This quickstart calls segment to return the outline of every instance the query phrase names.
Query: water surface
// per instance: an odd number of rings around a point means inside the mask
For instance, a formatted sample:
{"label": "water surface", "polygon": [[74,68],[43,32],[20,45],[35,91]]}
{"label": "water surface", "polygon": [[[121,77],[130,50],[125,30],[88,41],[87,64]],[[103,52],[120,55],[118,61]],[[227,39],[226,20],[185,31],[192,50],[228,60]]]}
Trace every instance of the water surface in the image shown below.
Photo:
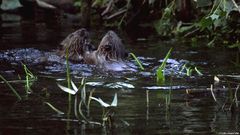
{"label": "water surface", "polygon": [[[122,39],[128,50],[136,54],[143,63],[145,71],[138,69],[134,72],[120,72],[104,71],[93,66],[84,64],[74,63],[70,63],[71,74],[73,81],[79,84],[84,76],[87,82],[86,86],[87,94],[94,89],[93,96],[102,98],[106,102],[110,103],[115,93],[118,93],[118,106],[115,108],[114,127],[110,129],[97,125],[78,122],[72,111],[68,117],[68,94],[62,91],[57,86],[58,82],[66,87],[66,64],[65,60],[58,57],[55,53],[59,46],[59,44],[67,35],[80,27],[77,23],[67,23],[66,19],[61,20],[62,23],[52,20],[48,21],[28,19],[18,15],[8,14],[6,19],[2,14],[0,33],[0,72],[7,80],[12,81],[12,85],[20,94],[24,100],[18,101],[9,88],[3,83],[0,84],[1,89],[0,96],[0,134],[160,134],[164,133],[171,134],[176,134],[181,133],[192,134],[196,133],[203,134],[211,134],[232,133],[239,134],[239,116],[238,111],[228,111],[221,109],[223,104],[227,103],[225,108],[229,107],[229,102],[226,102],[229,96],[229,92],[225,88],[235,88],[239,82],[239,77],[233,77],[239,74],[239,69],[234,63],[239,55],[233,50],[225,49],[220,47],[214,48],[207,48],[204,40],[198,43],[198,47],[192,47],[191,43],[186,41],[182,42],[176,40],[164,41],[154,36],[145,40],[132,40],[125,32],[116,31]],[[166,83],[160,86],[156,84],[155,72],[166,54],[172,46],[173,50],[165,71],[166,77]],[[27,65],[28,67],[38,78],[31,87],[32,91],[28,96],[25,91],[24,83],[15,80],[24,80],[25,74],[21,62]],[[89,119],[97,122],[101,122],[102,109],[98,103],[92,101]],[[90,29],[93,42],[97,45],[108,29],[96,28]],[[214,85],[219,91],[215,94],[219,104],[214,101],[209,88],[214,82],[214,75],[218,75],[222,81],[224,79],[235,83],[223,82]],[[181,71],[181,67],[186,64],[190,67],[197,67],[204,75],[199,75],[195,72],[190,76],[186,76],[186,71]],[[48,102],[66,114],[59,115],[43,102]],[[169,95],[171,89],[171,97],[170,106],[166,106],[166,99]],[[48,61],[41,61],[40,58],[46,56],[53,58]],[[146,91],[149,90],[149,103],[146,102]],[[134,64],[134,60],[130,57],[128,61]],[[190,94],[185,93],[188,88]]]}

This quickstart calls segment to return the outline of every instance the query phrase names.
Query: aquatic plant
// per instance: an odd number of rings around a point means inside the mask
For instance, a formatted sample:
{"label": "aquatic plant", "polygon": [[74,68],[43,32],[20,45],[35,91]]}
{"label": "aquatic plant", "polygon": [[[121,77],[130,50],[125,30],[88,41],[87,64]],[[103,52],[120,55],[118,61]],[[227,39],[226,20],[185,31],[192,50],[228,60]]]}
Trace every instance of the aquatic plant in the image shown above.
{"label": "aquatic plant", "polygon": [[115,93],[113,100],[111,104],[109,104],[105,102],[100,98],[91,97],[91,99],[95,100],[96,101],[101,105],[103,110],[102,117],[102,126],[105,126],[112,127],[112,119],[114,115],[114,110],[113,110],[116,106],[117,108],[118,101],[117,97],[117,93]]}
{"label": "aquatic plant", "polygon": [[[234,94],[233,91],[231,88],[230,84],[228,84],[229,94],[229,102],[230,104],[228,109],[226,109],[232,112],[237,111],[235,110],[239,109],[239,106],[238,101],[239,103],[238,99],[237,94],[240,87],[240,84],[238,84],[236,88]],[[222,107],[223,110],[225,107],[226,102]]]}
{"label": "aquatic plant", "polygon": [[[94,124],[111,127],[112,125],[112,117],[114,116],[114,112],[113,108],[117,107],[118,100],[117,99],[117,95],[116,93],[111,104],[109,104],[105,102],[100,98],[96,98],[92,96],[93,92],[93,91],[90,92],[88,96],[88,101],[87,99],[85,85],[85,79],[83,78],[81,82],[81,84],[79,88],[77,87],[73,81],[71,81],[71,85],[72,89],[61,85],[59,84],[57,84],[59,88],[65,92],[70,93],[68,94],[74,95],[75,98],[74,103],[74,112],[75,116],[78,120],[82,120],[84,122]],[[87,118],[85,114],[84,115],[83,107],[85,107],[87,113],[89,114],[90,108],[90,104],[91,100],[95,100],[96,101],[101,105],[103,110],[102,117],[102,124],[101,124],[98,122],[91,121]],[[78,93],[80,93],[81,100],[78,103]],[[48,104],[49,106],[57,112],[58,112],[56,108],[55,109],[51,106]],[[81,92],[78,91],[80,90]]]}
{"label": "aquatic plant", "polygon": [[71,86],[71,77],[70,72],[69,59],[69,52],[67,47],[66,52],[66,71],[67,81],[67,85],[69,89]]}
{"label": "aquatic plant", "polygon": [[[71,78],[70,73],[69,58],[69,50],[67,47],[66,52],[66,75],[67,79],[66,77],[67,81],[67,86],[70,90],[71,86]],[[71,111],[71,106],[72,98],[70,93],[69,92],[68,99],[68,117],[70,117]],[[69,125],[69,124],[70,123],[66,124]]]}
{"label": "aquatic plant", "polygon": [[165,36],[169,36],[173,33],[171,33],[173,28],[173,25],[171,23],[173,19],[174,16],[173,16],[175,8],[175,0],[173,0],[163,11],[161,18],[154,23],[154,27],[158,33],[160,35]]}
{"label": "aquatic plant", "polygon": [[149,90],[146,90],[146,102],[148,108],[149,106]]}
{"label": "aquatic plant", "polygon": [[141,63],[139,59],[138,59],[134,53],[130,53],[130,55],[134,58],[138,65],[141,70],[144,70],[144,68]]}
{"label": "aquatic plant", "polygon": [[162,84],[166,81],[165,80],[164,70],[166,66],[167,60],[170,56],[172,49],[173,48],[170,48],[163,61],[162,64],[158,67],[157,71],[156,75],[157,73],[157,82],[158,84]]}
{"label": "aquatic plant", "polygon": [[210,88],[212,96],[215,102],[217,102],[217,100],[214,94],[213,90],[213,86],[212,83]]}
{"label": "aquatic plant", "polygon": [[8,85],[8,86],[19,100],[21,100],[22,99],[20,95],[18,93],[6,79],[1,75],[0,74],[0,78],[4,81],[4,83]]}
{"label": "aquatic plant", "polygon": [[237,94],[240,87],[240,83],[236,88],[234,95],[234,97],[232,101],[234,102],[236,107],[238,108],[239,106],[238,101],[239,103],[238,99]]}
{"label": "aquatic plant", "polygon": [[[91,122],[87,119],[82,110],[82,106],[84,105],[87,110],[88,114],[89,112],[90,107],[89,107],[91,100],[92,93],[91,91],[88,98],[88,102],[85,101],[87,101],[86,94],[85,84],[85,79],[83,78],[82,80],[79,88],[75,85],[73,81],[71,81],[71,85],[72,89],[61,85],[59,84],[57,84],[59,88],[65,92],[70,93],[68,94],[74,95],[75,98],[74,103],[74,111],[75,117],[79,120],[80,120],[79,113],[82,119],[83,118],[85,122],[86,122],[90,123]],[[81,99],[78,103],[78,96],[79,90],[81,91],[80,94]]]}
{"label": "aquatic plant", "polygon": [[[224,88],[228,90],[228,96],[224,103],[221,105],[219,101],[218,102],[214,94],[213,90],[213,86],[212,84],[210,88],[212,96],[215,102],[219,105],[220,105],[222,110],[225,111],[225,110],[233,112],[237,110],[235,109],[239,110],[239,103],[237,95],[238,91],[240,87],[240,86],[239,82],[230,81],[226,80],[226,77],[225,80],[221,80],[218,76],[214,76],[214,84],[218,84],[219,82],[223,82],[227,83],[228,87],[229,88]],[[235,89],[234,90],[231,86],[231,84],[233,84],[237,85]],[[239,76],[230,75],[229,77],[236,77],[238,78]]]}
{"label": "aquatic plant", "polygon": [[37,77],[33,75],[33,73],[28,69],[26,65],[22,63],[25,73],[25,86],[26,94],[28,94],[32,92],[31,87],[33,83],[33,82],[37,80]]}
{"label": "aquatic plant", "polygon": [[52,109],[59,114],[63,114],[65,113],[61,111],[48,102],[43,102],[46,104]]}
{"label": "aquatic plant", "polygon": [[188,76],[192,76],[194,70],[197,74],[197,75],[201,76],[204,74],[195,66],[187,64],[184,64],[181,68],[180,72],[184,73],[185,70],[187,72],[185,74]]}
{"label": "aquatic plant", "polygon": [[74,6],[79,7],[81,7],[82,3],[81,4],[81,0],[74,0]]}
{"label": "aquatic plant", "polygon": [[194,69],[199,76],[202,76],[203,75],[201,71],[200,72],[196,66]]}

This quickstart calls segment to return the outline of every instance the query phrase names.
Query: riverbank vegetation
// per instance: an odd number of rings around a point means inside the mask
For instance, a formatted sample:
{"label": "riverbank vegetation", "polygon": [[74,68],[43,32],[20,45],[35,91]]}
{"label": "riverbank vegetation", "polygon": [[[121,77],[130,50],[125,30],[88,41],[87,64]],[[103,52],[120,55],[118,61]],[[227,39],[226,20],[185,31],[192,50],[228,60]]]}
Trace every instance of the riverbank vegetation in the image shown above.
{"label": "riverbank vegetation", "polygon": [[84,27],[89,27],[94,24],[99,23],[105,27],[113,27],[128,31],[137,31],[142,27],[148,35],[154,34],[163,39],[179,39],[183,41],[189,41],[193,43],[193,45],[201,39],[206,39],[206,46],[211,47],[223,45],[229,48],[237,48],[238,52],[240,48],[239,38],[240,34],[240,21],[239,17],[240,15],[239,0],[214,0],[210,1],[204,0],[165,0],[161,1],[153,0],[140,0],[136,1],[132,0],[66,0],[59,2],[55,0],[52,1],[48,0],[38,0],[34,1],[26,0],[14,0],[16,3],[3,0],[1,7],[2,9],[6,9],[10,7],[17,7],[18,3],[22,4],[26,8],[33,4],[35,1],[36,6],[44,9],[59,10],[57,11],[63,10],[72,14],[80,14],[81,24]]}
{"label": "riverbank vegetation", "polygon": [[148,29],[154,29],[157,34],[164,39],[168,39],[177,38],[189,40],[193,42],[197,42],[201,38],[206,38],[208,41],[206,45],[210,47],[217,46],[220,44],[230,48],[236,48],[240,49],[239,37],[240,32],[239,27],[240,22],[239,17],[240,13],[240,9],[238,5],[238,1],[232,0],[214,0],[210,1],[204,0],[167,0],[163,1],[149,0],[142,0],[138,1],[128,0],[93,0],[92,3],[87,3],[83,1],[79,0],[75,2],[81,4],[77,4],[83,7],[84,4],[91,4],[93,11],[98,11],[94,13],[100,13],[100,16],[106,26],[115,26],[122,29],[127,29],[129,28],[137,30],[136,27],[145,27]]}

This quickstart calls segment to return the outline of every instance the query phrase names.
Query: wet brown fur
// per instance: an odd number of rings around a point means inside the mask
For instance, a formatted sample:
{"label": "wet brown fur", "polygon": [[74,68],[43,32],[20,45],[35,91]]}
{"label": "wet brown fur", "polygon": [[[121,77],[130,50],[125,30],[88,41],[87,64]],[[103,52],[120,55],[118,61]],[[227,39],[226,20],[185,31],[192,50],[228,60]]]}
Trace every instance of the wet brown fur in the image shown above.
{"label": "wet brown fur", "polygon": [[63,46],[61,52],[60,50],[60,55],[63,57],[67,56],[66,55],[67,49],[68,51],[69,60],[76,61],[82,61],[84,56],[84,53],[90,52],[94,50],[94,47],[90,42],[89,32],[84,28],[82,28],[68,35],[60,44]]}
{"label": "wet brown fur", "polygon": [[84,61],[88,64],[106,64],[107,62],[116,61],[122,61],[126,55],[125,48],[121,40],[115,32],[111,31],[109,31],[102,39],[99,45],[97,50],[91,52],[85,53],[84,57]]}

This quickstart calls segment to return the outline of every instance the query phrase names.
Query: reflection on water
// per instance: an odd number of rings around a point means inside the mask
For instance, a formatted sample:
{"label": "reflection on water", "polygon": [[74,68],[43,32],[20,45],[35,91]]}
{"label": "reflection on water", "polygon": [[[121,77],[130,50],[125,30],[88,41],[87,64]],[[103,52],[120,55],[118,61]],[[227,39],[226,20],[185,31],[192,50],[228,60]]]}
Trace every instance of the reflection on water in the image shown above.
{"label": "reflection on water", "polygon": [[[81,123],[78,122],[73,113],[67,118],[68,102],[68,95],[62,91],[57,87],[56,82],[65,83],[66,72],[65,61],[64,59],[55,54],[60,42],[70,33],[78,28],[78,24],[70,23],[63,19],[61,23],[51,20],[47,21],[35,19],[28,20],[16,15],[2,15],[0,31],[0,64],[0,73],[9,80],[18,80],[24,78],[24,72],[20,62],[26,63],[31,71],[38,76],[38,80],[32,86],[33,93],[25,97],[24,82],[11,83],[24,99],[18,102],[9,89],[5,84],[1,83],[0,102],[0,134],[110,134],[177,134],[182,133],[191,134],[196,133],[203,134],[234,133],[239,134],[239,115],[237,111],[232,112],[228,111],[224,112],[221,108],[225,102],[228,107],[229,92],[216,92],[216,97],[219,103],[215,103],[213,99],[210,91],[206,91],[210,84],[214,83],[213,79],[214,75],[222,74],[221,79],[225,78],[234,82],[239,83],[239,78],[227,77],[223,75],[239,75],[239,70],[233,63],[239,55],[231,50],[216,48],[211,49],[202,47],[194,48],[189,47],[187,42],[181,43],[174,41],[163,42],[156,39],[146,42],[137,41],[135,42],[127,40],[123,33],[120,34],[127,48],[136,54],[146,67],[146,71],[126,72],[108,72],[100,70],[95,67],[84,64],[70,63],[72,77],[77,84],[80,84],[82,76],[86,77],[87,82],[86,85],[88,95],[90,90],[95,89],[94,97],[99,97],[108,103],[110,103],[114,94],[118,92],[118,104],[114,121],[114,127],[110,129],[104,128],[98,125]],[[174,48],[171,58],[167,61],[166,80],[166,84],[161,86],[156,85],[155,72],[170,47]],[[101,122],[102,109],[98,103],[92,101],[90,112],[90,120]],[[196,74],[189,76],[180,72],[181,68],[185,64],[198,67],[202,71],[203,77]],[[90,30],[94,44],[97,44],[106,31],[98,28],[91,28]],[[66,114],[59,115],[42,102],[48,102]],[[229,82],[222,82],[214,85],[221,90],[229,86]],[[146,102],[146,90],[149,90],[149,103]],[[186,89],[194,89],[197,91],[186,94]],[[236,84],[230,84],[232,88],[236,88]],[[170,105],[169,107],[167,101],[170,96]],[[170,88],[172,91],[169,97]],[[202,46],[203,42],[198,44]],[[43,58],[47,56],[48,60]],[[128,60],[133,63],[132,59]]]}

